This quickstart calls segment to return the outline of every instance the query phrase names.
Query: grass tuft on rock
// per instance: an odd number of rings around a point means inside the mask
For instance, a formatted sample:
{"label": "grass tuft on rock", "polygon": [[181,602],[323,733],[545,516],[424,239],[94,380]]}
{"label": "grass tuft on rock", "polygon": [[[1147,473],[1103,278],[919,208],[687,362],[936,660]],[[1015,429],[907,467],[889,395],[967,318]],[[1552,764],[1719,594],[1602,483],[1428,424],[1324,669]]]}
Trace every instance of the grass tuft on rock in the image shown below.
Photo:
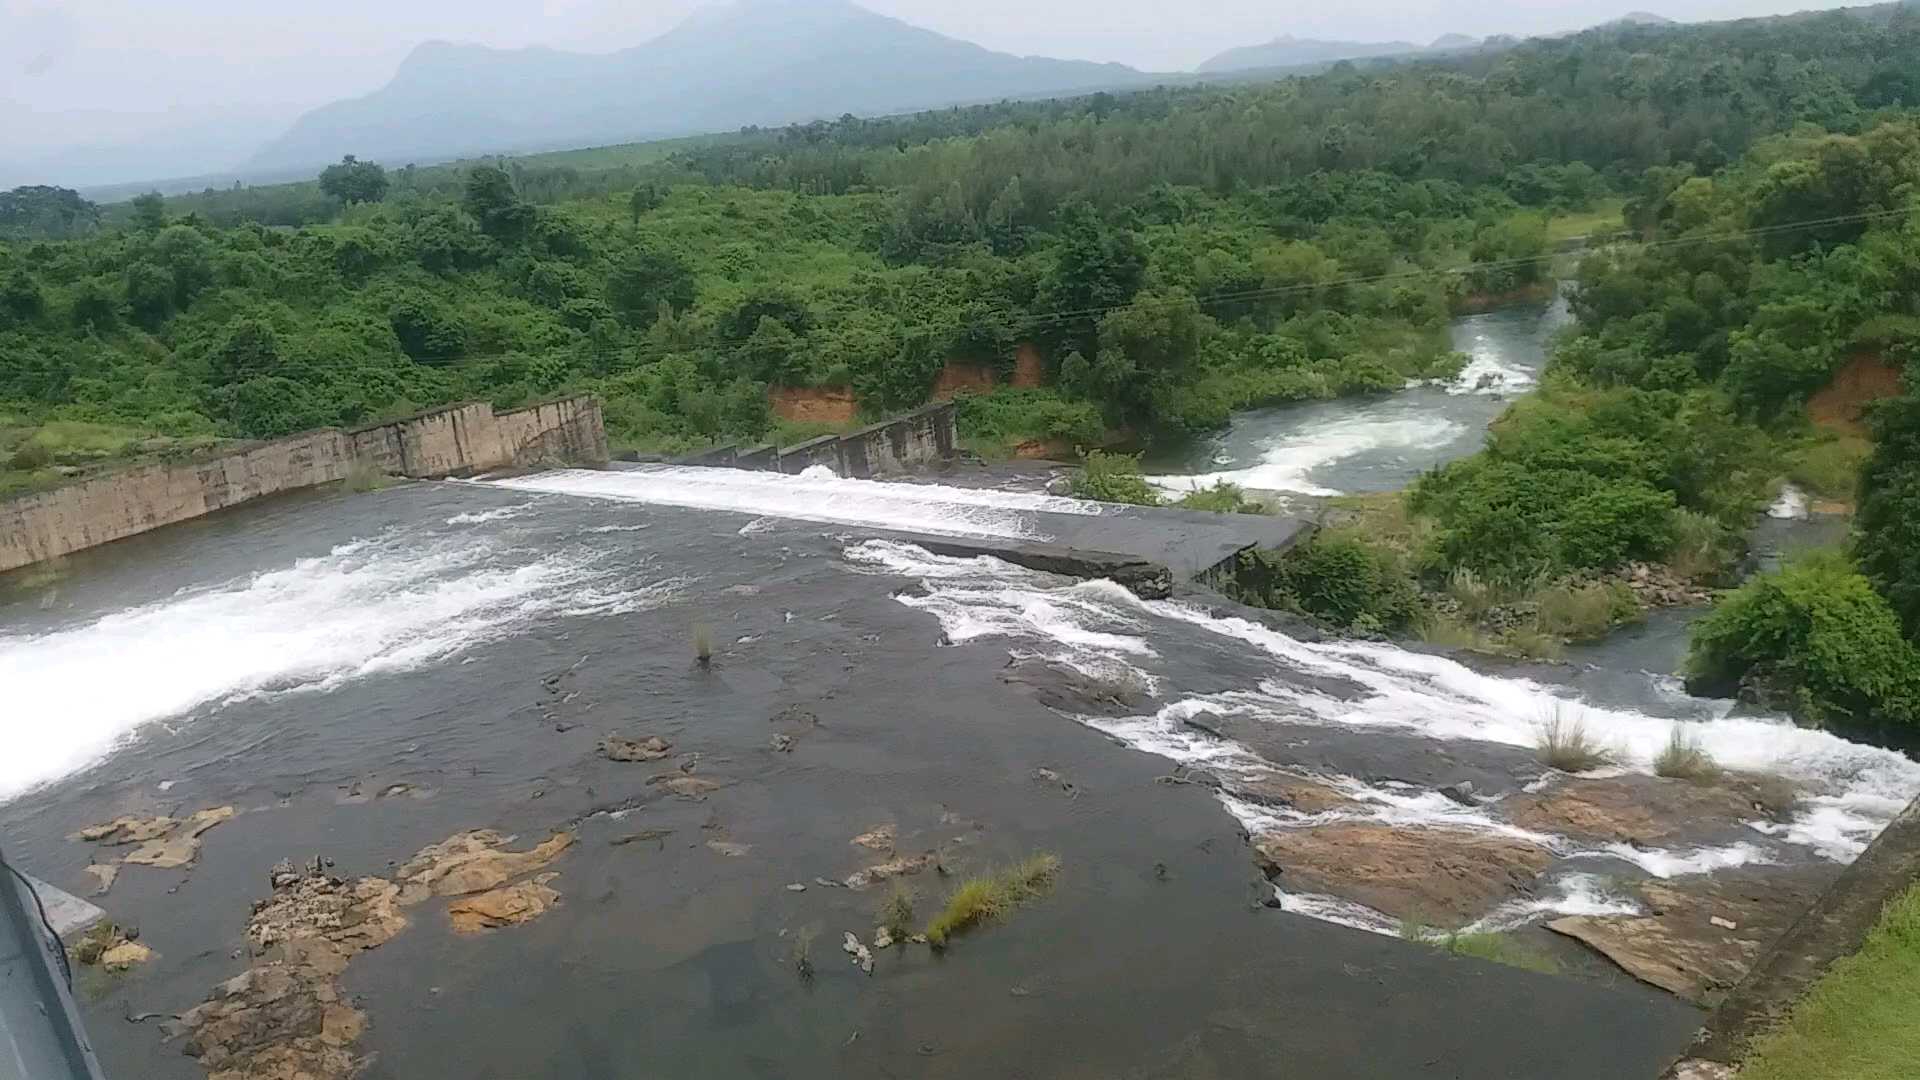
{"label": "grass tuft on rock", "polygon": [[1654,759],[1655,772],[1659,776],[1700,782],[1715,779],[1720,771],[1712,757],[1700,745],[1696,736],[1690,735],[1683,725],[1677,724],[1671,730],[1668,744]]}
{"label": "grass tuft on rock", "polygon": [[1584,717],[1577,708],[1563,703],[1556,703],[1541,725],[1537,746],[1538,759],[1551,768],[1570,773],[1589,772],[1615,764],[1616,755],[1589,732]]}
{"label": "grass tuft on rock", "polygon": [[703,668],[711,666],[713,655],[713,641],[711,629],[703,623],[694,625],[693,632],[693,645],[696,662]]}
{"label": "grass tuft on rock", "polygon": [[905,883],[896,879],[880,908],[878,924],[897,940],[904,940],[911,935],[915,911],[915,894]]}
{"label": "grass tuft on rock", "polygon": [[950,895],[944,907],[924,930],[929,943],[936,948],[944,948],[951,936],[1005,916],[1018,907],[1049,892],[1058,876],[1060,860],[1053,854],[1039,853],[1003,870],[966,880]]}

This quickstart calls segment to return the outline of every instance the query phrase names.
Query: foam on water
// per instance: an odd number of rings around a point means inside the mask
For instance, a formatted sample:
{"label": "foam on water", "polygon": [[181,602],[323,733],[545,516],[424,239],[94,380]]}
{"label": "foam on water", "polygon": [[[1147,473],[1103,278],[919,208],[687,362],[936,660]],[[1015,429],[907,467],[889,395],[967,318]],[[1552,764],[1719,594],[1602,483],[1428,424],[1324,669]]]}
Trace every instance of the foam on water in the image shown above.
{"label": "foam on water", "polygon": [[[849,561],[865,569],[917,578],[924,588],[898,596],[899,602],[932,615],[953,642],[1005,637],[1020,651],[1070,664],[1093,678],[1114,678],[1117,670],[1158,698],[1174,679],[1158,669],[1162,641],[1192,643],[1197,632],[1269,672],[1246,686],[1155,701],[1136,716],[1075,718],[1137,749],[1219,774],[1252,776],[1271,767],[1248,748],[1187,725],[1188,718],[1207,713],[1271,722],[1534,748],[1543,722],[1574,717],[1618,756],[1621,770],[1647,773],[1680,722],[1689,736],[1726,768],[1783,775],[1812,791],[1788,823],[1753,822],[1754,840],[1709,847],[1664,849],[1617,844],[1597,848],[1502,821],[1497,803],[1464,807],[1429,790],[1336,776],[1314,778],[1348,796],[1349,806],[1315,816],[1220,795],[1223,804],[1251,833],[1353,820],[1478,832],[1533,843],[1560,857],[1599,866],[1627,864],[1661,878],[1781,861],[1776,845],[1796,846],[1833,861],[1850,861],[1920,790],[1920,766],[1897,753],[1852,743],[1778,719],[1747,717],[1678,721],[1582,702],[1566,688],[1482,674],[1449,659],[1364,641],[1303,642],[1248,619],[1218,616],[1176,601],[1144,601],[1109,581],[1069,584],[991,559],[944,559],[911,545],[867,543],[847,549]],[[1606,913],[1620,905],[1585,877],[1563,876],[1564,888],[1539,899],[1528,915]],[[1282,895],[1283,907],[1367,929],[1379,927],[1342,900]],[[1318,688],[1330,680],[1360,689],[1344,697]]]}
{"label": "foam on water", "polygon": [[650,466],[619,470],[565,470],[489,482],[489,486],[773,517],[954,536],[1048,541],[1034,516],[1037,512],[1097,516],[1110,509],[1101,503],[1022,492],[838,478],[827,469],[810,469],[796,476],[732,469],[685,466]]}
{"label": "foam on water", "polygon": [[105,616],[87,624],[37,636],[0,636],[0,683],[7,699],[0,717],[0,799],[9,798],[97,762],[144,724],[188,714],[197,708],[267,693],[326,690],[370,674],[408,670],[435,663],[545,616],[610,614],[650,607],[673,597],[679,582],[630,583],[617,566],[578,553],[506,551],[484,535],[431,536],[416,530],[398,530],[380,537],[339,545],[324,555]]}
{"label": "foam on water", "polygon": [[1809,498],[1803,490],[1791,484],[1784,484],[1776,500],[1769,508],[1768,513],[1769,517],[1779,520],[1806,520],[1810,517]]}
{"label": "foam on water", "polygon": [[1509,359],[1509,351],[1486,336],[1477,336],[1469,349],[1469,359],[1455,378],[1445,384],[1446,392],[1453,395],[1479,394],[1484,395],[1516,395],[1529,389],[1537,382],[1534,371]]}
{"label": "foam on water", "polygon": [[1168,491],[1183,492],[1207,488],[1223,482],[1254,490],[1284,492],[1313,496],[1333,496],[1341,493],[1310,480],[1312,473],[1339,461],[1372,451],[1429,449],[1447,445],[1467,430],[1461,423],[1439,416],[1357,416],[1340,416],[1303,426],[1298,432],[1263,449],[1257,465],[1196,475],[1167,475],[1150,477],[1150,482]]}

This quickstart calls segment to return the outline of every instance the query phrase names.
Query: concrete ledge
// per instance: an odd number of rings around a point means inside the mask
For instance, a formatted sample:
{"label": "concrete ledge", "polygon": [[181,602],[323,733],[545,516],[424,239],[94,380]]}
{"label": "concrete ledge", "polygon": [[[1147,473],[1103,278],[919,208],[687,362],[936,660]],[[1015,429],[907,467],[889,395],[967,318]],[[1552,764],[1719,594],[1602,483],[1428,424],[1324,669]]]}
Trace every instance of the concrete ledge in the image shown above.
{"label": "concrete ledge", "polygon": [[1134,555],[1086,550],[1050,544],[979,540],[973,541],[928,537],[912,537],[914,543],[935,554],[953,557],[973,557],[985,555],[1034,570],[1087,579],[1110,579],[1145,599],[1165,599],[1172,594],[1172,574],[1167,566]]}
{"label": "concrete ledge", "polygon": [[1668,1080],[1717,1075],[1713,1067],[1730,1068],[1743,1060],[1753,1040],[1777,1023],[1838,958],[1856,953],[1890,901],[1920,881],[1920,799],[1904,810],[1762,958],[1708,1018],[1683,1059],[1662,1075]]}

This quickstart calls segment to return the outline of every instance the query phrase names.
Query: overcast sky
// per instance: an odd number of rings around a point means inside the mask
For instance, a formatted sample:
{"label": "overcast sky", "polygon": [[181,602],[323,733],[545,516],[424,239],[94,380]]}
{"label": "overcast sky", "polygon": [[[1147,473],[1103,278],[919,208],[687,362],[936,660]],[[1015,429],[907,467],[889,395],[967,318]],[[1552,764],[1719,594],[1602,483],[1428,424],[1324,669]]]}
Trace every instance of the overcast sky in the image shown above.
{"label": "overcast sky", "polygon": [[[537,44],[604,52],[641,43],[705,4],[702,0],[0,0],[0,159],[22,160],[171,130],[214,147],[246,138],[262,143],[306,107],[375,90],[419,42],[440,39],[508,46]],[[1341,3],[1292,5],[1264,0],[866,0],[863,6],[954,36],[1013,53],[1117,61],[1152,70],[1183,70],[1226,48],[1289,35],[1347,40],[1429,40],[1444,33],[1525,35],[1581,28],[1641,8],[1688,22],[1827,6],[1819,0],[1510,0],[1506,4],[1465,5],[1413,0],[1345,0]]]}

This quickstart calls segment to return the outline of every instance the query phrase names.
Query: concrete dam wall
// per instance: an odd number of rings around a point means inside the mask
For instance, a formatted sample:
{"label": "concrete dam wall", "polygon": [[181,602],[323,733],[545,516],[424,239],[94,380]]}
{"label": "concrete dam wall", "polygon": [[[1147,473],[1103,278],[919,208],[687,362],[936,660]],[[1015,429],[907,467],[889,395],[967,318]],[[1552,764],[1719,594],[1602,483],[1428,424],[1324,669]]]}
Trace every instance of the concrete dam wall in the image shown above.
{"label": "concrete dam wall", "polygon": [[935,403],[844,435],[827,435],[785,448],[767,444],[748,446],[725,446],[676,460],[676,464],[724,467],[793,474],[818,464],[828,467],[839,476],[862,479],[906,472],[953,458],[957,442],[955,406],[950,403]]}
{"label": "concrete dam wall", "polygon": [[186,461],[141,465],[0,503],[0,572],[86,549],[265,496],[342,480],[359,469],[423,479],[468,475],[506,467],[564,463],[586,464],[606,462],[608,455],[600,404],[589,397],[573,397],[497,414],[485,403],[464,403],[353,431],[322,429]]}

